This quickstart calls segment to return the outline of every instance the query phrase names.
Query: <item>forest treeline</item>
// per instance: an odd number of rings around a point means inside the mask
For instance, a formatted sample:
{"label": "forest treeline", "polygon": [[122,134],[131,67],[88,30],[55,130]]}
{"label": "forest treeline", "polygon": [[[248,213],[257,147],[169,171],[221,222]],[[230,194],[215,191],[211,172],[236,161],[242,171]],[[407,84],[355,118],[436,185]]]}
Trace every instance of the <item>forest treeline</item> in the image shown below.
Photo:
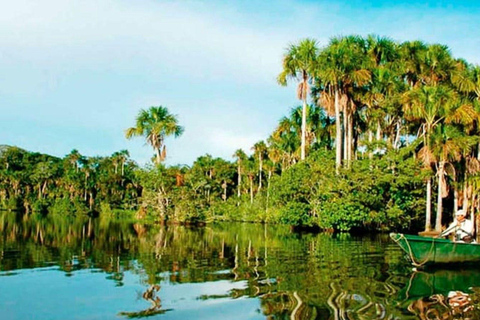
{"label": "forest treeline", "polygon": [[313,39],[304,39],[286,48],[278,79],[281,86],[293,81],[297,83],[297,96],[302,103],[282,119],[268,138],[253,145],[251,150],[237,150],[230,161],[208,155],[201,156],[190,166],[166,166],[162,163],[166,156],[165,137],[181,135],[184,129],[166,107],[158,106],[140,111],[134,126],[126,130],[125,137],[143,136],[156,153],[152,166],[140,167],[130,159],[127,151],[120,151],[106,157],[84,157],[76,149],[62,159],[9,147],[3,148],[0,155],[0,201],[3,208],[57,214],[74,214],[89,213],[120,216],[133,212],[139,218],[185,222],[222,220],[257,221],[319,227],[323,229],[348,230],[440,229],[451,212],[461,207],[473,214],[478,210],[479,172],[480,67],[461,59],[454,58],[446,46],[415,41],[399,42],[376,36],[347,36],[334,38],[323,48]]}

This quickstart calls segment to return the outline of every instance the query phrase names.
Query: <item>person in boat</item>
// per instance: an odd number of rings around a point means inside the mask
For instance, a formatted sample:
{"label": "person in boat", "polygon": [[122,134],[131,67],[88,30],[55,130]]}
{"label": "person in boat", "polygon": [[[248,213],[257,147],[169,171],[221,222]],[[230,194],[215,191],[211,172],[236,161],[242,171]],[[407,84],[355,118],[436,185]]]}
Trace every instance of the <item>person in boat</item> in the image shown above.
{"label": "person in boat", "polygon": [[460,242],[466,242],[468,243],[475,242],[473,236],[474,230],[474,226],[472,221],[466,218],[466,212],[463,210],[458,210],[455,214],[455,221],[452,222],[449,227],[440,234],[439,237],[444,237],[454,233],[455,237],[455,241]]}

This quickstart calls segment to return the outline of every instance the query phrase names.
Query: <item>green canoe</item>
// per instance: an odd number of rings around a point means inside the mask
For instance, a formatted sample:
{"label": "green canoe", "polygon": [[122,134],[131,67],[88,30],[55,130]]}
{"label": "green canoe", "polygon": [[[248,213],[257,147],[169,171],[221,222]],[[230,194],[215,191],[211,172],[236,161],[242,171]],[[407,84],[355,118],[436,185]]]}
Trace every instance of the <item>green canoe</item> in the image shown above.
{"label": "green canoe", "polygon": [[406,235],[398,233],[391,233],[390,236],[407,254],[413,265],[417,267],[425,265],[455,263],[470,263],[480,261],[480,244],[465,243],[459,242],[455,242],[446,239],[426,237],[411,235]]}

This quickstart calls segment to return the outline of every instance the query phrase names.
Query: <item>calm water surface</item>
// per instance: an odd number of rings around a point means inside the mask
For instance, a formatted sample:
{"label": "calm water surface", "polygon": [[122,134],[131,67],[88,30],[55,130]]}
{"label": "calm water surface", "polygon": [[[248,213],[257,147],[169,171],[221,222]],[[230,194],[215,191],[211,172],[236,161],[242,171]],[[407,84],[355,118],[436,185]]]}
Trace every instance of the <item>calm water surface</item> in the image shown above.
{"label": "calm water surface", "polygon": [[250,224],[217,224],[199,228],[176,226],[158,227],[89,219],[68,219],[57,217],[18,216],[13,213],[0,213],[0,319],[122,319],[147,317],[151,319],[440,319],[480,319],[480,269],[413,271],[403,254],[387,236],[355,237],[343,234],[317,234],[292,232],[288,227]]}

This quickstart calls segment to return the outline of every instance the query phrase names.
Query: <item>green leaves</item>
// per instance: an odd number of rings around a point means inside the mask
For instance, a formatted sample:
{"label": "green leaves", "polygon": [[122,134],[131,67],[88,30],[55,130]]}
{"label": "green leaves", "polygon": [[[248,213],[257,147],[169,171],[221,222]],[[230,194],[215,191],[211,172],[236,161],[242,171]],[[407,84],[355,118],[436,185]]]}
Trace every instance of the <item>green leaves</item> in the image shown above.
{"label": "green leaves", "polygon": [[165,138],[172,135],[176,137],[180,136],[184,132],[184,128],[179,125],[178,122],[177,117],[169,113],[168,108],[161,106],[156,107],[152,106],[147,110],[141,109],[136,119],[136,127],[131,127],[125,130],[125,135],[127,139],[131,139],[132,137],[141,136],[145,137],[147,143],[151,145],[156,154],[155,162],[158,164],[164,160],[166,156],[166,150],[164,144]]}

